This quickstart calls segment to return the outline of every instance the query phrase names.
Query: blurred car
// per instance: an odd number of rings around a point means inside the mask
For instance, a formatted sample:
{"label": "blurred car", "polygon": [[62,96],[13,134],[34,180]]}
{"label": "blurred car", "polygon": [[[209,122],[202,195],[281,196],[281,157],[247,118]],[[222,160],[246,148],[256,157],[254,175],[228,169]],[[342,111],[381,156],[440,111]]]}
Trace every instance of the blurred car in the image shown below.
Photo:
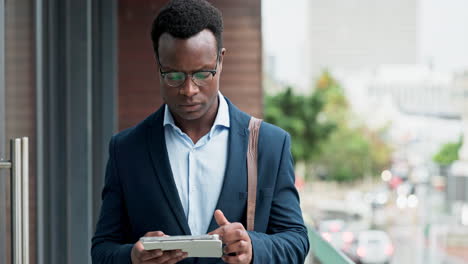
{"label": "blurred car", "polygon": [[386,264],[390,263],[394,253],[394,248],[392,243],[387,233],[383,231],[377,230],[369,230],[360,232],[356,239],[353,242],[351,247],[343,252],[350,257],[354,261],[359,264],[381,264],[379,263]]}
{"label": "blurred car", "polygon": [[412,183],[408,182],[404,182],[406,183],[401,184],[396,190],[397,195],[396,204],[398,208],[402,209],[407,207],[412,208],[413,208],[417,207],[418,203],[418,198],[416,195],[416,186]]}
{"label": "blurred car", "polygon": [[401,183],[396,189],[396,192],[398,196],[405,195],[403,196],[408,196],[415,193],[415,185],[412,183],[408,181]]}
{"label": "blurred car", "polygon": [[410,176],[411,180],[416,183],[429,183],[430,179],[430,173],[428,168],[427,165],[423,165],[425,166],[418,166],[413,169]]}
{"label": "blurred car", "polygon": [[338,219],[332,219],[330,220],[324,220],[319,223],[318,230],[323,239],[330,243],[333,246],[338,249],[342,250],[350,245],[354,239],[354,233],[346,230],[345,229],[346,224],[344,220]]}
{"label": "blurred car", "polygon": [[386,206],[390,199],[390,192],[389,188],[385,185],[383,185],[376,188],[376,189],[365,194],[364,199],[364,200],[374,208],[380,208]]}

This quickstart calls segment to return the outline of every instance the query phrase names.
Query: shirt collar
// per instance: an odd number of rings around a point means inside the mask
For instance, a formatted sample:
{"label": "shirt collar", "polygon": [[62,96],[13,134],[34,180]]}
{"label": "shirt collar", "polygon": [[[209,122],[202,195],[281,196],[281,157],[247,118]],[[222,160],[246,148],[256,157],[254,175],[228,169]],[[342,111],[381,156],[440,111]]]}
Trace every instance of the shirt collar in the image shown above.
{"label": "shirt collar", "polygon": [[[223,126],[228,128],[230,127],[230,123],[229,108],[225,98],[224,97],[221,93],[222,92],[218,91],[219,105],[217,114],[211,130],[216,127],[219,126]],[[163,126],[170,125],[174,128],[178,128],[175,123],[172,115],[166,103],[165,108],[164,115]]]}

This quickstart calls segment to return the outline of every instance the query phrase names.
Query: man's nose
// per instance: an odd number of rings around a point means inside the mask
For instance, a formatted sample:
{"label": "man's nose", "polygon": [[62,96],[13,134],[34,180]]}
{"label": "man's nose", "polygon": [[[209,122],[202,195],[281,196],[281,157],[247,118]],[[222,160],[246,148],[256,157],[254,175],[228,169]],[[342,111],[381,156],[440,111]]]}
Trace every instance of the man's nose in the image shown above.
{"label": "man's nose", "polygon": [[199,87],[193,82],[192,77],[192,76],[187,76],[187,78],[186,80],[180,89],[180,93],[188,97],[191,97],[195,95],[199,92]]}

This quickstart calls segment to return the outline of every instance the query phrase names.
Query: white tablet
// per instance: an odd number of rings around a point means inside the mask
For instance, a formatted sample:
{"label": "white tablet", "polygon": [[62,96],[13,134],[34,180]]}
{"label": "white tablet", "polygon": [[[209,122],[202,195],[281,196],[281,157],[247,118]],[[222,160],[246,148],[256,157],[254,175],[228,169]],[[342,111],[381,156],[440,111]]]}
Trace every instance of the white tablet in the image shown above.
{"label": "white tablet", "polygon": [[183,251],[188,253],[188,257],[221,257],[223,253],[222,252],[222,241],[220,240],[218,235],[200,235],[198,236],[177,236],[155,237],[144,237],[140,238],[140,242],[141,241],[145,250],[161,249],[162,250],[174,250],[179,249]]}

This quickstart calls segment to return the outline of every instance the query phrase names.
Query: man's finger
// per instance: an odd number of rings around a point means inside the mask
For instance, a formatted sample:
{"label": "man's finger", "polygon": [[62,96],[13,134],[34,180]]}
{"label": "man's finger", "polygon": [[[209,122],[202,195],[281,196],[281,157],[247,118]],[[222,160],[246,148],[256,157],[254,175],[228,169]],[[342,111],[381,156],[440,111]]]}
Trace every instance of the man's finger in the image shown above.
{"label": "man's finger", "polygon": [[220,227],[208,233],[208,235],[212,235],[217,234],[221,236],[222,236],[222,235],[224,232],[222,227]]}
{"label": "man's finger", "polygon": [[163,255],[163,252],[161,250],[157,249],[155,250],[147,251],[143,251],[141,255],[141,260],[145,261],[148,260],[154,259],[159,257]]}
{"label": "man's finger", "polygon": [[225,246],[223,250],[224,254],[226,255],[233,256],[243,254],[249,251],[249,244],[247,241],[241,240],[236,242]]}
{"label": "man's finger", "polygon": [[188,253],[186,252],[182,252],[182,255],[179,256],[171,259],[163,263],[166,264],[173,264],[177,263],[182,260],[188,257]]}
{"label": "man's finger", "polygon": [[238,255],[232,256],[226,255],[222,257],[222,260],[227,263],[246,263],[246,262],[248,259],[248,255],[246,254],[241,254],[243,255]]}
{"label": "man's finger", "polygon": [[227,230],[226,229],[228,228],[225,228],[223,236],[223,242],[227,244],[228,244],[241,240],[250,241],[250,238],[247,232],[247,231],[241,229]]}
{"label": "man's finger", "polygon": [[185,253],[180,250],[172,250],[168,251],[164,251],[163,255],[155,260],[156,263],[169,263],[173,260],[175,260],[185,256],[184,254]]}
{"label": "man's finger", "polygon": [[222,211],[218,209],[218,210],[215,211],[214,216],[216,221],[219,226],[223,226],[229,224],[229,222],[224,215]]}
{"label": "man's finger", "polygon": [[161,231],[151,231],[153,232],[148,232],[143,236],[146,237],[156,237],[165,236],[165,234]]}

